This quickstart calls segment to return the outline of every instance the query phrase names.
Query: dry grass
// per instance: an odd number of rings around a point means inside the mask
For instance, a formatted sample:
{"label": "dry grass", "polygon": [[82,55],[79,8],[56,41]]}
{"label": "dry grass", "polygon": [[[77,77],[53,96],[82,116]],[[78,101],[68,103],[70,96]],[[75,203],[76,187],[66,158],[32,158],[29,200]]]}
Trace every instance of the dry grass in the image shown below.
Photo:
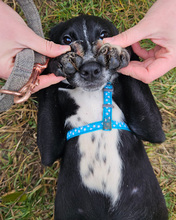
{"label": "dry grass", "polygon": [[[36,143],[37,109],[35,99],[31,99],[23,105],[15,105],[9,110],[1,114],[0,121],[0,194],[1,199],[0,204],[0,220],[21,219],[41,219],[45,220],[53,219],[53,211],[56,183],[59,170],[59,162],[57,162],[50,168],[46,168],[41,165],[40,158]],[[170,220],[176,219],[176,168],[176,89],[176,70],[172,70],[166,75],[152,83],[151,86],[154,96],[162,114],[163,120],[163,126],[167,139],[163,144],[157,145],[146,143],[146,149],[154,169],[156,175],[160,183],[169,210]],[[66,20],[74,16],[84,13],[97,15],[108,19],[114,22],[118,28],[122,31],[134,25],[143,17],[145,13],[152,4],[152,1],[146,0],[122,0],[118,2],[114,0],[108,1],[103,0],[97,1],[90,0],[78,1],[74,0],[64,1],[49,0],[45,1],[37,0],[35,1],[40,13],[46,37],[50,27],[62,20]],[[22,13],[13,1],[8,1],[21,15]],[[143,46],[148,48],[152,46],[149,41],[144,41]],[[0,83],[3,84],[3,80]]]}

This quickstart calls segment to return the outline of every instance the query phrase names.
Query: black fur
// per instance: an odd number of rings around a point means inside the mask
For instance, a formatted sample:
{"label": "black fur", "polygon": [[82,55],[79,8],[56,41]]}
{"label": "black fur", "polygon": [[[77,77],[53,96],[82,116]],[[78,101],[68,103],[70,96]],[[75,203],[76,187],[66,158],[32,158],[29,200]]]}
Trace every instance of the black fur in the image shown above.
{"label": "black fur", "polygon": [[[155,143],[163,142],[165,138],[162,128],[162,122],[160,114],[149,88],[146,84],[127,76],[118,74],[113,82],[114,88],[113,99],[123,112],[127,123],[132,132],[124,131],[120,131],[120,146],[118,146],[118,150],[121,156],[123,162],[122,175],[122,183],[120,191],[120,198],[113,208],[109,198],[102,194],[88,189],[82,183],[79,171],[79,164],[80,158],[84,156],[79,154],[79,148],[78,137],[73,138],[68,141],[66,139],[66,132],[73,128],[68,125],[66,128],[64,125],[66,119],[70,116],[76,114],[79,107],[66,91],[58,91],[58,88],[69,87],[74,88],[67,84],[61,83],[49,87],[39,92],[38,133],[38,145],[41,153],[42,163],[50,166],[57,159],[62,158],[55,203],[55,219],[58,220],[167,220],[167,211],[162,193],[148,158],[141,140],[146,140]],[[85,37],[83,33],[82,26],[83,20],[86,21],[89,42],[96,42],[99,38],[101,31],[103,30],[107,31],[107,36],[113,36],[119,33],[114,25],[108,21],[94,16],[81,16],[59,24],[51,30],[51,38],[55,43],[64,44],[63,36],[70,35],[73,41],[82,40],[84,51],[88,50],[85,41]],[[46,74],[51,70],[56,68],[57,60],[53,59],[45,73]],[[136,194],[132,195],[131,192],[136,185],[141,190]],[[136,55],[131,51],[131,60],[136,59]],[[92,142],[95,141],[96,136],[92,135]],[[90,172],[94,172],[91,166]],[[106,163],[105,157],[103,162]]]}

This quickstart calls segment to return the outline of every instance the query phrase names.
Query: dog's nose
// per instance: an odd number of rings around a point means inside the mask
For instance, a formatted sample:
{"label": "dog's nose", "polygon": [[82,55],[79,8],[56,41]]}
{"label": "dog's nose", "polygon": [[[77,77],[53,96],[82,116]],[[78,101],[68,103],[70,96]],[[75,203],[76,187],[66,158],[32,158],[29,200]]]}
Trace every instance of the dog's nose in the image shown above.
{"label": "dog's nose", "polygon": [[100,76],[101,72],[102,68],[101,70],[101,65],[99,63],[95,62],[90,62],[83,64],[80,69],[80,73],[81,77],[85,78],[83,79],[87,79],[98,78]]}

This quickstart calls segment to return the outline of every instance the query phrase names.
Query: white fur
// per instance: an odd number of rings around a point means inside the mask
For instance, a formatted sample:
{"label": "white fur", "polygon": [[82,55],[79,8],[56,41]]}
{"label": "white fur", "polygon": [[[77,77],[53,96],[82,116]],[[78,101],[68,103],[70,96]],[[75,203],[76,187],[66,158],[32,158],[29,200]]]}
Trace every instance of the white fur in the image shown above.
{"label": "white fur", "polygon": [[[122,160],[119,154],[118,149],[118,145],[120,141],[119,134],[119,130],[114,129],[110,131],[104,131],[102,130],[80,135],[78,140],[79,144],[80,158],[80,173],[82,180],[83,184],[90,189],[102,193],[111,198],[113,206],[118,199],[120,195],[119,194],[121,184],[122,174]],[[103,104],[103,91],[93,91],[95,92],[84,91],[79,88],[73,89],[75,90],[68,91],[71,97],[73,97],[76,103],[80,107],[77,112],[77,114],[70,117],[66,120],[66,124],[68,123],[72,125],[73,127],[77,127],[91,123],[102,120]],[[123,121],[123,114],[117,105],[113,101],[112,120]]]}
{"label": "white fur", "polygon": [[133,195],[134,194],[138,193],[139,190],[138,187],[134,187],[132,190],[131,194]]}
{"label": "white fur", "polygon": [[89,61],[95,61],[96,59],[95,60],[94,55],[92,51],[92,46],[89,41],[87,32],[88,32],[86,24],[86,22],[84,19],[83,24],[83,31],[85,39],[86,44],[87,42],[87,48],[88,46],[86,53],[84,55],[83,63],[85,63],[87,61],[91,62]]}
{"label": "white fur", "polygon": [[87,42],[88,50],[91,51],[91,47],[92,47],[90,44],[88,37],[87,30],[86,22],[87,21],[83,20],[83,31],[85,39],[85,42]]}

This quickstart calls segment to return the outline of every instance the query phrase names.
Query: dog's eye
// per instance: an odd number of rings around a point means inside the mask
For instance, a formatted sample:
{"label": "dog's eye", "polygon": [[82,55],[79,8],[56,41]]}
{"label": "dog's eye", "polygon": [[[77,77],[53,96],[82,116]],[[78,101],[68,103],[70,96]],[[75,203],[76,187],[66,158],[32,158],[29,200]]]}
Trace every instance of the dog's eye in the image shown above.
{"label": "dog's eye", "polygon": [[102,39],[108,37],[108,32],[106,31],[102,31],[100,35],[100,39],[104,40]]}
{"label": "dog's eye", "polygon": [[64,44],[69,45],[73,42],[72,41],[71,37],[66,35],[66,36],[63,37],[63,40]]}

